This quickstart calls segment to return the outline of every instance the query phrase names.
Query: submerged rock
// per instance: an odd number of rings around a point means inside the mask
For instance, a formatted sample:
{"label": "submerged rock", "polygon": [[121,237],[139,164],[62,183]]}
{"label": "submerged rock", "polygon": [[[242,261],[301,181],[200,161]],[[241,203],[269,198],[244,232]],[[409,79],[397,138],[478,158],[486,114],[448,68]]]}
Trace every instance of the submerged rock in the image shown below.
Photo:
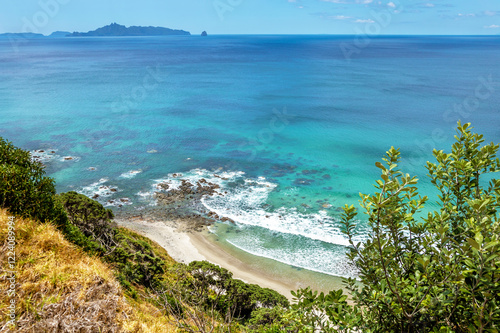
{"label": "submerged rock", "polygon": [[170,186],[166,183],[159,183],[161,184],[157,184],[157,189],[164,190],[165,190],[165,191],[169,189]]}
{"label": "submerged rock", "polygon": [[294,182],[294,185],[309,185],[313,183],[315,181],[312,179],[300,178],[296,178]]}

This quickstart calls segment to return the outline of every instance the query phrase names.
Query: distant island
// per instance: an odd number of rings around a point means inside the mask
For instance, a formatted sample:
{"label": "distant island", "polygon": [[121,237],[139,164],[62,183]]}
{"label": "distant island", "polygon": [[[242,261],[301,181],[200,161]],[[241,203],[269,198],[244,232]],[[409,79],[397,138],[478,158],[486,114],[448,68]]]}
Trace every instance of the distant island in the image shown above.
{"label": "distant island", "polygon": [[39,33],[6,33],[0,34],[0,39],[34,39],[53,38],[62,38],[67,36],[71,34],[70,32],[64,31],[56,31],[47,36],[44,35]]}
{"label": "distant island", "polygon": [[50,35],[47,37],[56,38],[65,37],[71,34],[71,32],[65,31],[57,31],[55,32],[54,32]]}
{"label": "distant island", "polygon": [[0,39],[4,38],[15,39],[33,39],[43,38],[47,37],[42,34],[32,33],[2,33],[4,34],[0,34]]}
{"label": "distant island", "polygon": [[115,23],[87,32],[77,32],[57,31],[47,36],[39,33],[6,33],[0,34],[0,39],[4,38],[15,39],[28,39],[51,38],[76,37],[91,36],[95,37],[104,36],[160,36],[183,35],[191,35],[190,32],[182,30],[177,30],[161,27],[156,27],[150,26],[146,27],[142,26],[132,26],[128,27]]}
{"label": "distant island", "polygon": [[116,23],[112,23],[112,24],[99,28],[95,30],[84,33],[80,32],[74,32],[68,35],[68,37],[96,36],[155,36],[178,35],[192,35],[188,32],[183,30],[177,30],[161,27],[153,27],[133,26],[127,27]]}

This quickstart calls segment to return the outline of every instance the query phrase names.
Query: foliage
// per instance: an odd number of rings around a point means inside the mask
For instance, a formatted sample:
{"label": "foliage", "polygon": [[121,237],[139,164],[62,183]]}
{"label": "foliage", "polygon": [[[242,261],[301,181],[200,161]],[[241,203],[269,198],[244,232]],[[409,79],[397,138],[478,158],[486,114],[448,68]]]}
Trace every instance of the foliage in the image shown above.
{"label": "foliage", "polygon": [[500,324],[500,270],[499,243],[500,227],[497,208],[500,202],[500,182],[486,174],[500,172],[500,162],[496,156],[499,146],[494,144],[482,146],[483,136],[471,132],[470,124],[459,124],[455,143],[450,154],[435,150],[434,155],[438,163],[427,163],[430,179],[440,193],[438,202],[440,210],[428,214],[426,218],[416,217],[429,199],[419,195],[416,187],[417,179],[401,172],[397,167],[400,157],[399,150],[391,148],[384,159],[384,164],[377,162],[376,166],[382,170],[381,180],[376,181],[377,192],[372,195],[361,195],[361,204],[367,214],[371,233],[366,241],[359,243],[353,242],[357,212],[353,206],[344,208],[343,221],[344,230],[351,244],[350,259],[359,271],[360,285],[353,279],[346,279],[347,288],[351,291],[355,304],[351,306],[346,303],[344,296],[316,294],[303,289],[296,294],[299,301],[297,307],[302,313],[303,327],[308,327],[312,333],[314,328],[323,327],[323,331],[404,332],[498,332]]}
{"label": "foliage", "polygon": [[119,280],[125,280],[145,287],[150,288],[158,281],[162,279],[162,276],[166,269],[166,258],[162,257],[150,243],[135,233],[123,228],[117,228],[115,238],[116,246],[112,252],[104,257],[105,260],[115,266],[119,274]]}
{"label": "foliage", "polygon": [[265,332],[269,333],[294,332],[298,332],[300,325],[299,326],[300,317],[298,313],[295,313],[286,308],[277,306],[272,308],[260,308],[253,311],[252,316],[248,322],[247,326],[250,332]]}
{"label": "foliage", "polygon": [[232,273],[221,267],[210,263],[206,261],[195,261],[188,264],[188,269],[193,279],[189,279],[187,287],[193,290],[200,290],[199,297],[205,298],[206,305],[210,306],[214,299],[206,296],[214,292],[221,294],[216,303],[216,308],[222,313],[230,312],[237,318],[245,320],[249,319],[253,311],[261,307],[271,308],[277,306],[289,306],[288,300],[282,295],[275,291],[268,288],[263,288],[254,284],[248,284],[240,280],[232,278]]}
{"label": "foliage", "polygon": [[[223,314],[218,307],[219,301],[223,296],[226,291],[213,285],[212,289],[209,284],[217,282],[217,278],[212,279],[207,275],[204,279],[203,274],[199,274],[200,278],[199,280],[193,276],[187,266],[183,264],[179,264],[172,267],[169,275],[177,277],[177,279],[172,281],[163,281],[157,284],[153,290],[153,299],[157,305],[163,308],[165,314],[173,318],[182,332],[197,332],[202,333],[207,332],[233,332],[238,325],[234,320],[233,313],[229,311]],[[218,267],[214,266],[215,271],[219,271]]]}
{"label": "foliage", "polygon": [[265,308],[255,311],[249,323],[249,328],[251,332],[272,332],[303,333],[326,332],[349,332],[349,329],[354,326],[358,319],[359,312],[348,306],[346,301],[347,297],[342,290],[331,291],[327,294],[312,291],[309,287],[291,293],[294,297],[294,302],[291,307],[287,309],[279,307],[269,309]]}
{"label": "foliage", "polygon": [[105,209],[100,203],[85,196],[72,191],[72,192],[63,193],[58,196],[58,198],[66,211],[68,219],[71,223],[79,228],[86,237],[90,237],[95,241],[99,243],[103,248],[108,249],[115,245],[114,241],[115,231],[115,225],[112,221],[114,216],[112,211],[109,209]]}
{"label": "foliage", "polygon": [[65,235],[68,240],[92,252],[98,251],[98,245],[93,242],[83,235],[79,228],[69,222],[64,207],[57,198],[53,179],[45,176],[44,166],[39,162],[32,160],[30,153],[20,148],[15,147],[12,143],[6,141],[0,137],[0,207],[6,208],[13,214],[22,217],[29,217],[42,222],[50,222],[55,224]]}
{"label": "foliage", "polygon": [[30,217],[43,222],[53,222],[59,225],[65,225],[66,221],[64,211],[56,202],[54,198],[56,192],[53,179],[45,176],[44,167],[41,163],[33,160],[29,152],[16,147],[11,143],[0,137],[0,207],[8,208],[11,213],[23,217]]}
{"label": "foliage", "polygon": [[83,233],[85,238],[76,243],[89,252],[97,254],[117,269],[118,274],[117,278],[125,288],[133,294],[135,290],[130,283],[149,288],[153,285],[155,281],[161,279],[166,267],[166,261],[170,260],[167,254],[159,254],[157,249],[153,248],[151,241],[135,233],[123,228],[118,228],[112,220],[114,216],[111,210],[105,208],[98,202],[75,192],[59,194],[58,199],[66,211],[69,222]]}
{"label": "foliage", "polygon": [[231,331],[244,324],[256,313],[265,309],[284,308],[289,306],[288,299],[273,290],[244,282],[232,278],[232,273],[221,267],[205,261],[195,261],[187,265],[177,265],[173,267],[174,271],[172,275],[177,277],[177,281],[158,284],[155,289],[158,303],[164,308],[166,313],[173,317],[177,322],[179,327],[186,331],[191,332]]}

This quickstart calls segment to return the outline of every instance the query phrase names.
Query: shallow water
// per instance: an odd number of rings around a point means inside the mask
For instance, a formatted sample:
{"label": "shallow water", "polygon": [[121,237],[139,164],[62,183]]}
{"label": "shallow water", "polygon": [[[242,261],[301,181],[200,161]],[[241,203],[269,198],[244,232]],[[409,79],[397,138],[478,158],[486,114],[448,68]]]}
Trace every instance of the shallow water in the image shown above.
{"label": "shallow water", "polygon": [[[354,274],[344,258],[346,240],[339,230],[340,206],[358,203],[359,192],[370,193],[380,172],[374,165],[391,146],[400,147],[404,158],[401,165],[404,171],[420,176],[422,191],[431,191],[423,166],[431,157],[431,148],[449,149],[457,119],[469,122],[490,141],[500,142],[500,94],[499,37],[374,37],[360,54],[347,61],[340,50],[341,43],[352,43],[352,36],[212,36],[208,38],[192,37],[153,38],[70,38],[27,41],[14,50],[8,40],[0,40],[0,135],[29,150],[45,150],[37,153],[47,166],[48,173],[56,179],[58,191],[76,190],[91,197],[99,194],[98,200],[117,209],[135,209],[154,204],[153,191],[159,181],[175,182],[174,172],[193,180],[204,178],[220,184],[225,195],[202,200],[205,207],[238,222],[234,225],[216,225],[213,231],[241,250],[290,265],[328,274],[348,276]],[[359,240],[366,232],[361,221]]]}

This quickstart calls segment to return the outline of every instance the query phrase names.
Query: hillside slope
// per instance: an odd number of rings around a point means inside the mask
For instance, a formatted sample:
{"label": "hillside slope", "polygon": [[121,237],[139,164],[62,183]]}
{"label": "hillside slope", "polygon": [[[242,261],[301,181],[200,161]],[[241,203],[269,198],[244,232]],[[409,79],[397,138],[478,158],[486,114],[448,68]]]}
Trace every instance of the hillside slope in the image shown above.
{"label": "hillside slope", "polygon": [[113,271],[98,258],[91,257],[65,239],[61,233],[52,225],[38,223],[28,219],[14,218],[14,227],[16,242],[15,248],[16,260],[11,267],[9,263],[9,213],[5,210],[0,210],[0,253],[1,271],[0,288],[3,293],[11,288],[11,282],[5,277],[11,277],[10,271],[15,271],[15,296],[0,297],[0,331],[8,330],[9,305],[14,298],[18,332],[176,332],[175,326],[152,305],[139,299],[134,300],[126,298],[120,285],[113,275]]}

